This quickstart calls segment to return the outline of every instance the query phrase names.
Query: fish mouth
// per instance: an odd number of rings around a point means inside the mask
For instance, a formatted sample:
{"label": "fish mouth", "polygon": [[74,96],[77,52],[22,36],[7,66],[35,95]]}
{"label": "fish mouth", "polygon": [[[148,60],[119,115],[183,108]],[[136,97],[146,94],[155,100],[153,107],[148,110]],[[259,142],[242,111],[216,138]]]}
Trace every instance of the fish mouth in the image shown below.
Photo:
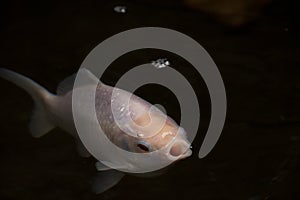
{"label": "fish mouth", "polygon": [[180,141],[175,141],[171,146],[168,151],[167,156],[170,158],[168,159],[174,160],[183,159],[192,155],[192,152],[190,148],[190,144],[187,142],[183,140],[178,140]]}

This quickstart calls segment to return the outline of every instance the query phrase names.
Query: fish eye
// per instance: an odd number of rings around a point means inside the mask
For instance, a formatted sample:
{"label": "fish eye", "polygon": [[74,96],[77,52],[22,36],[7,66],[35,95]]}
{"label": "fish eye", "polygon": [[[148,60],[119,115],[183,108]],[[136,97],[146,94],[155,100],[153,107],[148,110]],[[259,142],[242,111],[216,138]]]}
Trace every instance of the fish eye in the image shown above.
{"label": "fish eye", "polygon": [[148,152],[150,151],[150,144],[144,141],[139,141],[137,144],[138,147],[142,150]]}

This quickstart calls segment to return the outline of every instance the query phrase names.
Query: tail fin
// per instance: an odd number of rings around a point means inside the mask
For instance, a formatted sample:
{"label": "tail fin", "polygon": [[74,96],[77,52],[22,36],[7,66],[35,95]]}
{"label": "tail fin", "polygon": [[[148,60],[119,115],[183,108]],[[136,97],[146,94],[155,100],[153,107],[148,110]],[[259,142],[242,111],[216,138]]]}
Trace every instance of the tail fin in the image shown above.
{"label": "tail fin", "polygon": [[35,108],[32,115],[29,127],[31,133],[33,137],[40,137],[42,136],[51,130],[55,127],[50,121],[48,118],[45,107],[45,103],[47,99],[54,95],[50,93],[44,88],[32,80],[20,74],[14,72],[10,70],[2,68],[0,68],[0,77],[1,77],[13,83],[26,91],[30,94],[33,99],[35,103]]}

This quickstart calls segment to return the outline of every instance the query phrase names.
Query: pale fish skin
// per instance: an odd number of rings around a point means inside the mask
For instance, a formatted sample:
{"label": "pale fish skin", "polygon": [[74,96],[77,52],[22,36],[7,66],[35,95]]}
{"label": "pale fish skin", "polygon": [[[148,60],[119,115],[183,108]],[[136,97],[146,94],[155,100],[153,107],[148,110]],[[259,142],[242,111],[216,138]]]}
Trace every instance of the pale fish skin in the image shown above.
{"label": "pale fish skin", "polygon": [[[153,105],[135,95],[124,90],[106,85],[103,83],[89,71],[85,69],[86,74],[92,81],[96,81],[98,84],[96,91],[96,111],[97,117],[102,129],[108,138],[115,144],[121,148],[128,151],[140,153],[145,153],[157,150],[167,146],[166,150],[159,153],[160,159],[166,159],[172,161],[180,160],[190,156],[192,152],[190,149],[190,143],[187,139],[185,131],[180,127],[173,120],[157,109],[152,110],[150,119],[149,110]],[[41,137],[54,128],[59,127],[73,136],[76,140],[78,153],[85,158],[91,155],[83,145],[76,130],[72,113],[72,98],[74,81],[75,75],[67,78],[60,84],[57,90],[57,94],[53,94],[29,78],[4,68],[0,68],[0,76],[20,87],[29,93],[35,102],[35,106],[29,127],[31,133],[33,137]],[[116,166],[112,169],[103,164],[100,161],[96,163],[97,170],[102,172],[98,175],[94,189],[97,194],[103,192],[117,184],[125,174],[116,170],[139,164],[122,162],[122,166]],[[124,113],[124,99],[130,95],[129,108]],[[90,90],[89,85],[86,85],[79,88],[75,88],[75,90],[82,90],[86,92]],[[161,128],[157,129],[157,121],[166,120]],[[116,123],[111,110],[115,109],[114,114],[117,114],[118,124]],[[113,90],[117,91],[116,96],[112,96]],[[113,107],[111,107],[111,102],[114,102]],[[135,122],[135,127],[131,124]],[[147,125],[148,129],[144,129]],[[131,136],[136,134],[136,137]]]}

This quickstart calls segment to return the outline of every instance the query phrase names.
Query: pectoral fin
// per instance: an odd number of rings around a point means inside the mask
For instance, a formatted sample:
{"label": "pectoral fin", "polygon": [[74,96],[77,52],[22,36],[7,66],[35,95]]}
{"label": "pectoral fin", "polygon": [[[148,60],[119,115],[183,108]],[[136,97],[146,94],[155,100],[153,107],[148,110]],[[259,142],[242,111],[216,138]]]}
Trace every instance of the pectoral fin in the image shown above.
{"label": "pectoral fin", "polygon": [[91,155],[80,140],[81,139],[76,139],[75,142],[76,140],[76,145],[78,154],[82,157],[86,157],[85,158],[92,156]]}
{"label": "pectoral fin", "polygon": [[114,163],[107,161],[106,161],[102,160],[104,161],[99,161],[95,164],[95,168],[96,167],[98,171],[104,171],[108,169],[106,168],[111,169],[113,169],[121,171],[125,169],[128,169],[132,167],[132,165],[127,164],[125,165],[121,163]]}
{"label": "pectoral fin", "polygon": [[124,173],[121,172],[116,170],[108,170],[106,171],[98,172],[96,176],[95,181],[93,187],[93,191],[97,194],[99,194],[109,189],[114,186],[123,178],[124,174]]}
{"label": "pectoral fin", "polygon": [[113,169],[103,164],[103,163],[99,161],[95,163],[95,168],[96,166],[97,171],[104,171],[111,170]]}

